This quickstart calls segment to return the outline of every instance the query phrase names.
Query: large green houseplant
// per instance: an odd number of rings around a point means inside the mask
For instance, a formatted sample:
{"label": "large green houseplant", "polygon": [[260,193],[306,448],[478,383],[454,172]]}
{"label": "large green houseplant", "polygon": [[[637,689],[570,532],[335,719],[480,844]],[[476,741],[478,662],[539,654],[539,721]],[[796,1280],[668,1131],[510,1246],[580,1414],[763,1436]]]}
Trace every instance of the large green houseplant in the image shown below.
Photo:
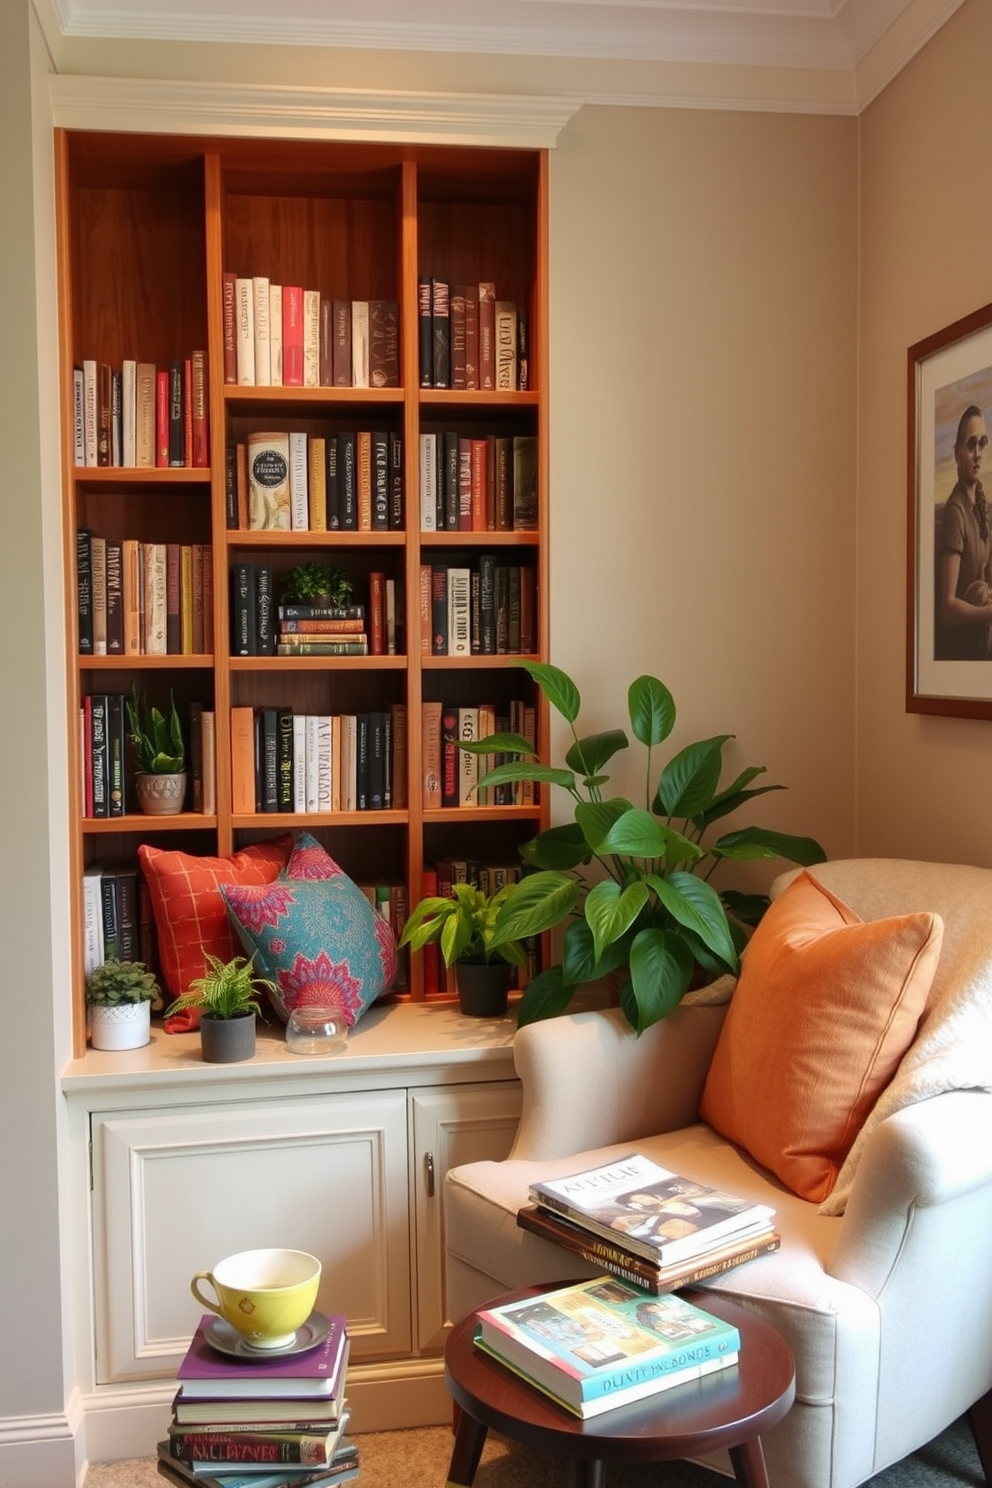
{"label": "large green houseplant", "polygon": [[521,849],[529,871],[508,893],[491,934],[494,948],[565,924],[560,961],[542,971],[529,984],[518,1008],[521,1024],[562,1013],[578,986],[622,970],[620,1003],[631,1026],[639,1033],[677,1007],[696,973],[734,973],[749,931],[767,907],[767,896],[715,889],[708,880],[720,862],[783,858],[805,866],[825,859],[825,852],[816,840],[756,827],[742,827],[710,840],[712,826],[760,794],[784,787],[754,783],[765,767],[748,767],[722,787],[723,748],[732,735],[720,735],[684,746],[659,769],[652,752],[671,735],[677,716],[670,689],[652,675],[639,676],[628,689],[630,732],[645,749],[643,806],[608,793],[607,764],[631,742],[622,728],[580,736],[576,727],[582,701],[576,684],[565,672],[547,663],[521,662],[571,730],[572,741],[562,766],[540,763],[531,745],[518,734],[502,733],[460,746],[476,753],[498,752],[513,757],[482,776],[479,786],[526,781],[563,788],[574,801],[574,821],[542,832]]}

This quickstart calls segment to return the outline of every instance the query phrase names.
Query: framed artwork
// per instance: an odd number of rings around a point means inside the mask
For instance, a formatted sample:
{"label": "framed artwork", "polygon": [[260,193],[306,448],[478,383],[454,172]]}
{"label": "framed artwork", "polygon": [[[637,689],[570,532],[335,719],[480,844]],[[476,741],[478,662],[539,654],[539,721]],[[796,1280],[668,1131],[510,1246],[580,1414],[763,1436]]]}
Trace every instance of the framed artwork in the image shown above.
{"label": "framed artwork", "polygon": [[992,432],[992,303],[908,348],[908,458],[907,711],[961,717],[992,718]]}

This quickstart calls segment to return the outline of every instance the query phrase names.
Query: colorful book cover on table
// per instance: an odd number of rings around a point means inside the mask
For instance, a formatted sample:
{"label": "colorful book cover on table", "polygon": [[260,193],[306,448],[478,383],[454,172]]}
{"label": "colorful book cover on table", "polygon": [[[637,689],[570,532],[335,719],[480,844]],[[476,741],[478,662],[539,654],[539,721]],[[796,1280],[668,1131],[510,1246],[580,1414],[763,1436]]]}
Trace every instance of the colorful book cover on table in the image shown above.
{"label": "colorful book cover on table", "polygon": [[329,1465],[314,1469],[281,1467],[274,1471],[267,1467],[218,1468],[216,1474],[171,1457],[168,1440],[157,1444],[158,1472],[173,1483],[194,1485],[198,1488],[284,1488],[290,1481],[298,1488],[328,1488],[358,1475],[359,1459],[357,1445],[350,1437],[341,1438]]}
{"label": "colorful book cover on table", "polygon": [[491,1351],[573,1406],[605,1398],[633,1398],[630,1392],[643,1387],[646,1394],[665,1380],[740,1351],[739,1329],[674,1293],[653,1297],[612,1275],[606,1275],[479,1311],[479,1339]]}
{"label": "colorful book cover on table", "polygon": [[328,1333],[323,1341],[302,1353],[271,1359],[243,1359],[239,1356],[223,1354],[212,1347],[207,1338],[207,1331],[214,1321],[213,1314],[203,1315],[177,1373],[185,1397],[232,1397],[334,1395],[340,1383],[347,1351],[346,1321],[344,1315],[330,1315]]}
{"label": "colorful book cover on table", "polygon": [[531,1202],[558,1212],[607,1239],[620,1235],[628,1248],[665,1266],[705,1251],[717,1241],[749,1229],[765,1228],[776,1212],[771,1207],[742,1198],[667,1170],[639,1153],[631,1152],[609,1163],[557,1179],[534,1183],[527,1194]]}

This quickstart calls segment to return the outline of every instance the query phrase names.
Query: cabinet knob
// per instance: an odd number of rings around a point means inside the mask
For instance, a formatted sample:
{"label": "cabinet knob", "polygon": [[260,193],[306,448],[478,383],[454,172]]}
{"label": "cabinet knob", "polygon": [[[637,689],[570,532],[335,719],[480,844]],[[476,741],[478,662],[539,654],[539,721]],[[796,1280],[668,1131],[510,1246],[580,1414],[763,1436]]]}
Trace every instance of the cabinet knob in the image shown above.
{"label": "cabinet knob", "polygon": [[433,1198],[435,1193],[435,1167],[433,1153],[427,1151],[424,1158],[425,1177],[427,1197]]}

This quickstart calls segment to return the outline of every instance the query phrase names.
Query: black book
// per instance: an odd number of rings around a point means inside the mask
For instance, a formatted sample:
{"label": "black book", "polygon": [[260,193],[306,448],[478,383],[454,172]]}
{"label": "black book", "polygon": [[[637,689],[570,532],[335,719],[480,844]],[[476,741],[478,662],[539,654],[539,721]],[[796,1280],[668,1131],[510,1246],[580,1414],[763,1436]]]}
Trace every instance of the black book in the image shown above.
{"label": "black book", "polygon": [[481,582],[478,566],[470,569],[470,651],[472,655],[481,654]]}
{"label": "black book", "polygon": [[123,564],[123,552],[121,542],[108,540],[106,544],[106,639],[108,655],[124,655]]}
{"label": "black book", "polygon": [[127,724],[124,697],[115,693],[107,698],[108,817],[122,817],[126,811],[125,787],[126,773],[126,750]]}
{"label": "black book", "polygon": [[372,431],[372,529],[376,531],[389,531],[389,491],[390,469],[389,438],[386,431]]}
{"label": "black book", "polygon": [[140,923],[138,879],[138,869],[136,864],[122,864],[114,868],[113,874],[115,895],[119,959],[124,960],[141,960],[139,939]]}
{"label": "black book", "polygon": [[384,809],[386,801],[387,714],[381,711],[373,711],[368,716],[368,751],[369,757],[368,780],[368,808],[372,810]]}
{"label": "black book", "polygon": [[433,387],[438,388],[450,388],[450,311],[449,284],[445,281],[432,278],[431,289],[432,353],[433,357]]}
{"label": "black book", "polygon": [[432,655],[448,655],[448,600],[447,596],[448,582],[447,565],[436,564],[431,567],[431,601]]}
{"label": "black book", "polygon": [[279,811],[278,749],[277,711],[273,708],[260,709],[262,722],[261,747],[261,759],[262,793],[261,810],[265,812],[274,812]]}
{"label": "black book", "polygon": [[443,491],[443,517],[439,524],[446,530],[459,530],[459,457],[460,439],[457,431],[444,431],[439,442],[442,449],[442,464],[440,485]]}
{"label": "black book", "polygon": [[402,531],[404,526],[403,479],[403,451],[402,434],[390,431],[389,437],[389,530]]}
{"label": "black book", "polygon": [[188,752],[192,808],[194,812],[203,812],[203,745],[202,724],[203,704],[199,701],[191,701],[189,707],[189,747]]}
{"label": "black book", "polygon": [[368,810],[370,803],[370,715],[366,713],[357,714],[356,735],[356,804],[358,810]]}
{"label": "black book", "polygon": [[371,387],[399,387],[399,307],[396,301],[369,300],[369,381]]}
{"label": "black book", "polygon": [[338,436],[330,433],[325,439],[325,453],[326,469],[325,476],[326,524],[328,530],[339,530],[341,525],[339,465],[339,453]]}
{"label": "black book", "polygon": [[496,559],[494,554],[484,553],[479,556],[478,564],[479,580],[479,649],[481,654],[488,655],[496,654]]}
{"label": "black book", "polygon": [[89,529],[78,529],[76,536],[76,578],[79,655],[93,655],[93,606],[91,549],[92,533]]}
{"label": "black book", "polygon": [[119,945],[117,911],[114,871],[105,867],[102,872],[100,881],[101,893],[101,907],[103,930],[103,950],[104,960],[119,959]]}
{"label": "black book", "polygon": [[293,729],[293,713],[291,709],[278,709],[277,714],[277,756],[278,808],[279,812],[292,812],[294,808]]}
{"label": "black book", "polygon": [[231,603],[231,656],[251,656],[255,654],[257,643],[255,589],[255,564],[248,562],[238,562],[232,565],[230,575]]}
{"label": "black book", "polygon": [[225,450],[225,525],[228,530],[237,530],[238,526],[237,465],[237,441],[228,439]]}
{"label": "black book", "polygon": [[433,383],[433,341],[431,279],[421,276],[418,280],[418,337],[419,381],[421,387],[431,387]]}
{"label": "black book", "polygon": [[109,766],[107,728],[107,694],[93,694],[90,699],[91,721],[91,764],[93,807],[93,816],[99,818],[109,817]]}
{"label": "black book", "polygon": [[337,437],[338,478],[338,499],[339,525],[341,530],[353,531],[358,529],[356,439],[354,431],[341,432]]}
{"label": "black book", "polygon": [[183,467],[185,459],[184,413],[184,367],[182,361],[171,361],[169,369],[168,440],[169,462],[170,467]]}
{"label": "black book", "polygon": [[508,652],[509,616],[509,569],[505,564],[497,564],[495,571],[495,606],[496,628],[496,654],[504,654]]}
{"label": "black book", "polygon": [[255,569],[256,644],[254,654],[265,656],[275,654],[276,642],[274,576],[272,566],[265,564],[258,564]]}
{"label": "black book", "polygon": [[507,595],[508,618],[507,623],[507,651],[518,655],[521,650],[521,581],[520,566],[511,564],[508,568]]}

